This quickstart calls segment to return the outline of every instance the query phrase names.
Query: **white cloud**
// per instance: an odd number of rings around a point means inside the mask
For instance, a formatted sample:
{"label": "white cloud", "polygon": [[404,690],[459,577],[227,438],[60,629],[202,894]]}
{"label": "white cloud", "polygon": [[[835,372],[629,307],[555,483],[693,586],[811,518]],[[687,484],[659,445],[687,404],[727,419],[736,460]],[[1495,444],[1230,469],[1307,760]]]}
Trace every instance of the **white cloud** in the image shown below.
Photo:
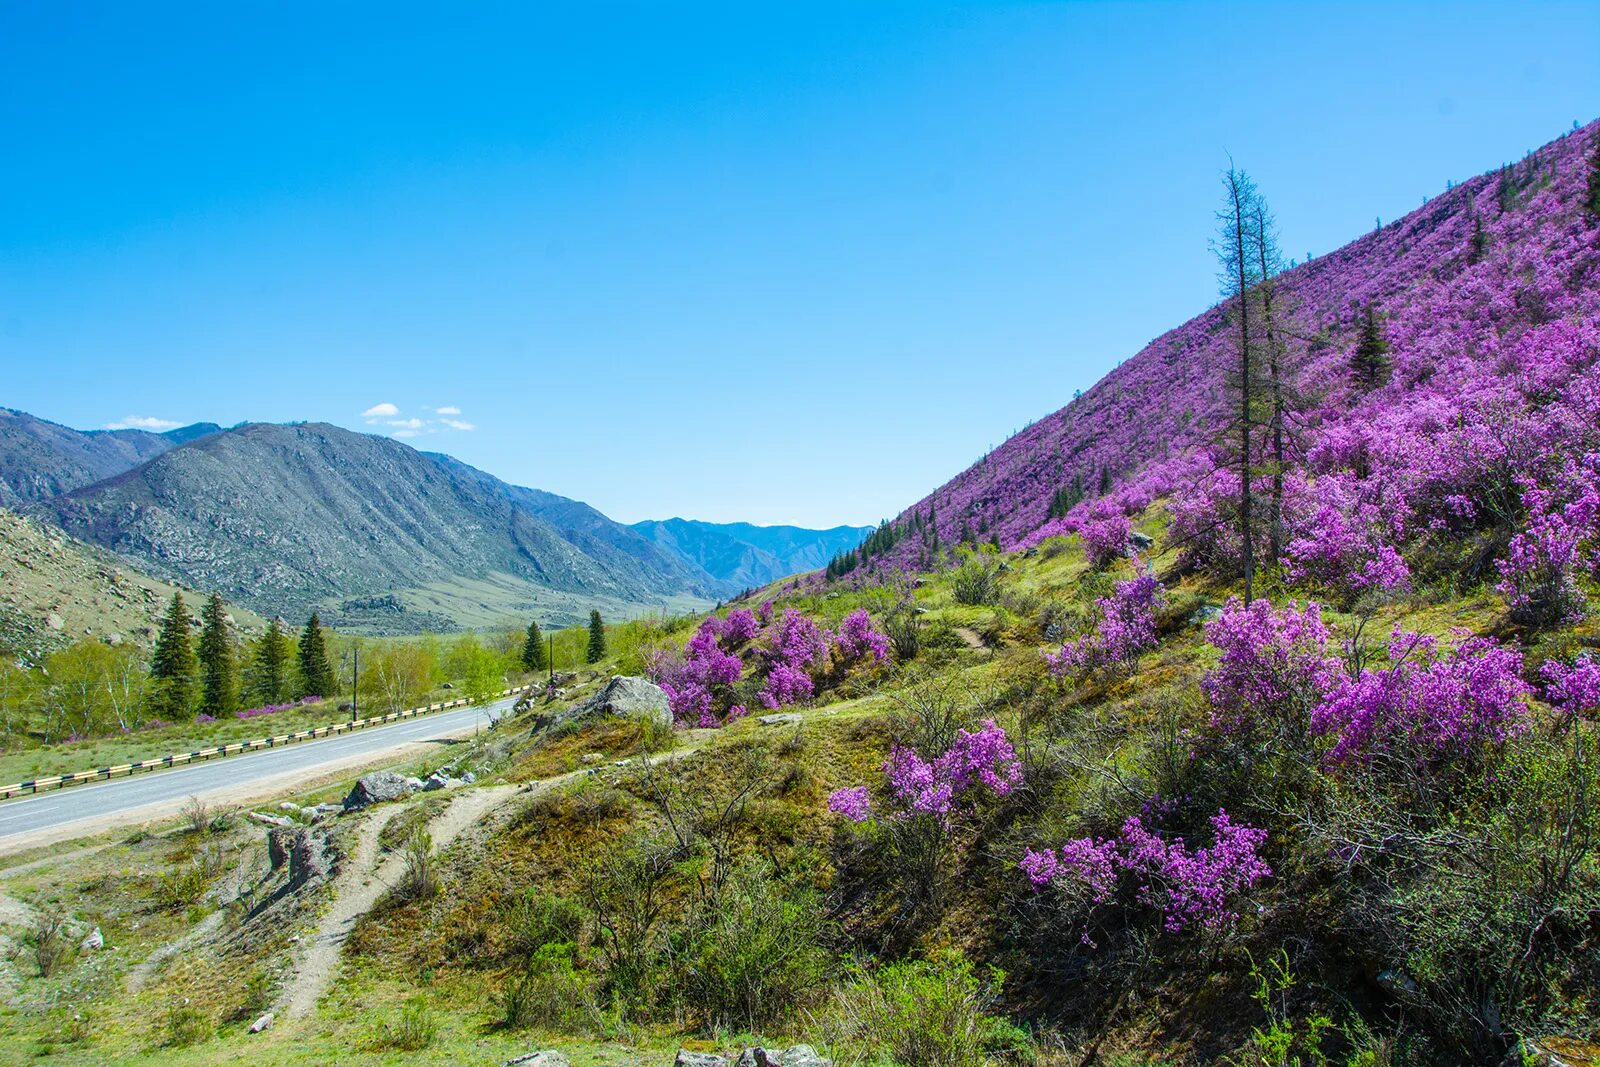
{"label": "white cloud", "polygon": [[476,425],[470,422],[457,419],[446,418],[441,420],[443,424],[453,429],[460,431],[470,431],[476,429]]}
{"label": "white cloud", "polygon": [[387,420],[387,425],[413,431],[421,429],[425,424],[424,420],[415,417],[403,419],[393,419]]}
{"label": "white cloud", "polygon": [[362,417],[367,419],[384,418],[389,418],[399,415],[399,409],[394,403],[383,402],[372,406],[362,413]]}
{"label": "white cloud", "polygon": [[110,430],[133,429],[140,429],[158,432],[176,428],[184,424],[176,421],[153,417],[129,415],[119,421],[107,424],[104,428]]}
{"label": "white cloud", "polygon": [[419,431],[414,429],[401,429],[393,432],[392,436],[398,438],[409,438],[417,436]]}
{"label": "white cloud", "polygon": [[435,414],[442,416],[458,416],[462,413],[459,407],[451,405],[435,408]]}

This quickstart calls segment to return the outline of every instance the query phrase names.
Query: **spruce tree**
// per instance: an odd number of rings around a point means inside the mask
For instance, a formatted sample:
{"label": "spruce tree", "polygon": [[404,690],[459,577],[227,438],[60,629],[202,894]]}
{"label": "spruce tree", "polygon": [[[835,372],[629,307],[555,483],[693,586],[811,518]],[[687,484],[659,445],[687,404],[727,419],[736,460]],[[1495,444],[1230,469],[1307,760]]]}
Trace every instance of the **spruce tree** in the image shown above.
{"label": "spruce tree", "polygon": [[1381,383],[1389,366],[1388,352],[1389,346],[1382,333],[1374,307],[1370,302],[1365,309],[1356,346],[1352,358],[1352,371],[1357,381],[1369,389]]}
{"label": "spruce tree", "polygon": [[333,697],[337,685],[328,652],[326,638],[317,612],[312,613],[300,637],[298,655],[301,679],[301,696]]}
{"label": "spruce tree", "polygon": [[202,682],[201,711],[213,717],[221,717],[232,713],[237,707],[237,673],[232,630],[222,598],[214,592],[202,612],[203,627],[199,644],[199,656]]}
{"label": "spruce tree", "polygon": [[281,618],[274,617],[270,622],[266,633],[257,645],[252,675],[252,697],[264,704],[275,704],[287,699],[289,687],[289,663],[290,657],[289,638],[284,629]]}
{"label": "spruce tree", "polygon": [[192,620],[184,603],[181,591],[175,591],[155,644],[150,674],[156,685],[153,706],[158,716],[170,722],[187,717],[191,711],[198,665],[195,655],[190,631]]}
{"label": "spruce tree", "polygon": [[586,663],[593,664],[599,662],[606,655],[606,644],[603,620],[598,610],[593,610],[590,615],[588,644],[586,654]]}
{"label": "spruce tree", "polygon": [[520,660],[525,671],[532,672],[543,670],[546,666],[545,657],[545,650],[541,634],[536,621],[529,624],[525,641],[522,650]]}

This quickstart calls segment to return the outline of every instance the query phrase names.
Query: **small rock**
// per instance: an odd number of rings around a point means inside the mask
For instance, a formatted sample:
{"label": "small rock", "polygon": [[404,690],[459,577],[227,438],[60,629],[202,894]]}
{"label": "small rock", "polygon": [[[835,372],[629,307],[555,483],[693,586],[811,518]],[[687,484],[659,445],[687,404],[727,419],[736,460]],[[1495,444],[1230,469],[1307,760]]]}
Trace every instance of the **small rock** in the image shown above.
{"label": "small rock", "polygon": [[570,1061],[564,1054],[555,1050],[541,1050],[528,1053],[504,1062],[504,1067],[570,1067]]}
{"label": "small rock", "polygon": [[465,772],[460,780],[465,784],[473,784],[478,779],[475,773],[471,771]]}
{"label": "small rock", "polygon": [[80,949],[88,951],[98,951],[104,947],[104,940],[101,929],[97,926],[93,930],[80,944]]}
{"label": "small rock", "polygon": [[61,631],[64,627],[64,622],[60,615],[52,612],[45,616],[45,623],[51,630]]}
{"label": "small rock", "polygon": [[291,802],[284,801],[278,805],[279,810],[290,812],[298,812],[302,810],[300,806]]}
{"label": "small rock", "polygon": [[603,754],[591,752],[585,753],[580,757],[580,762],[586,764],[596,764],[602,762],[604,758]]}
{"label": "small rock", "polygon": [[273,1012],[269,1011],[254,1019],[249,1028],[249,1033],[254,1034],[262,1032],[270,1028],[274,1024],[275,1016]]}
{"label": "small rock", "polygon": [[272,827],[289,827],[295,825],[294,820],[286,816],[275,815],[257,811],[252,811],[248,817],[254,821]]}
{"label": "small rock", "polygon": [[674,1062],[674,1067],[728,1067],[727,1058],[719,1054],[698,1052],[683,1049],[679,1049]]}
{"label": "small rock", "polygon": [[758,1046],[745,1048],[737,1060],[736,1067],[833,1067],[832,1061],[818,1054],[811,1045],[796,1045],[784,1050],[773,1050]]}
{"label": "small rock", "polygon": [[1397,969],[1387,969],[1377,974],[1376,983],[1383,989],[1392,995],[1399,996],[1412,995],[1418,992],[1419,988],[1416,982],[1405,972]]}
{"label": "small rock", "polygon": [[1215,605],[1203,605],[1189,616],[1189,622],[1194,625],[1202,625],[1221,617],[1222,609]]}
{"label": "small rock", "polygon": [[405,778],[406,785],[413,791],[418,791],[423,789],[424,783],[422,779],[413,776],[409,776]]}
{"label": "small rock", "polygon": [[450,788],[460,784],[458,780],[450,778],[447,774],[435,771],[422,784],[423,791],[434,791]]}
{"label": "small rock", "polygon": [[112,647],[117,647],[121,645],[125,639],[121,633],[117,632],[111,632],[104,636],[105,643]]}
{"label": "small rock", "polygon": [[764,726],[771,726],[802,722],[802,716],[794,711],[786,713],[778,713],[759,716],[756,721]]}
{"label": "small rock", "polygon": [[441,684],[440,688],[444,690],[454,690],[455,686],[449,682],[445,682]]}
{"label": "small rock", "polygon": [[1155,543],[1154,538],[1147,534],[1137,531],[1133,531],[1129,536],[1129,541],[1132,546],[1142,550],[1151,548]]}

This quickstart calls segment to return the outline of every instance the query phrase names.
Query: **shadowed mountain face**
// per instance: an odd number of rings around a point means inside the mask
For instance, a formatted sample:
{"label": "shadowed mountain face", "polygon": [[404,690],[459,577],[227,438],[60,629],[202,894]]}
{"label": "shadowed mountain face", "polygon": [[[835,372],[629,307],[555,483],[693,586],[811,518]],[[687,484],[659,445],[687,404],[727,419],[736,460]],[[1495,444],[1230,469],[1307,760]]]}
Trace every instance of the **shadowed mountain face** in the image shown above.
{"label": "shadowed mountain face", "polygon": [[205,422],[159,434],[141,430],[80,431],[10,409],[0,408],[0,506],[13,507],[38,502],[122,473],[185,442],[219,431],[220,427]]}
{"label": "shadowed mountain face", "polygon": [[794,574],[824,567],[835,554],[858,546],[873,527],[842,526],[826,530],[812,530],[789,526],[760,527],[746,523],[720,524],[675,518],[666,520],[649,520],[634,524],[634,530],[692,562],[717,583],[718,594],[729,595]]}
{"label": "shadowed mountain face", "polygon": [[[698,592],[696,576],[684,563],[579,503],[514,487],[450,458],[424,454],[392,439],[356,433],[326,424],[249,424],[197,439],[132,470],[49,502],[63,527],[80,538],[130,556],[152,571],[271,612],[298,613],[333,598],[368,597],[451,581],[502,574],[529,586],[636,604],[651,604],[673,594]],[[556,516],[560,529],[540,512]]]}

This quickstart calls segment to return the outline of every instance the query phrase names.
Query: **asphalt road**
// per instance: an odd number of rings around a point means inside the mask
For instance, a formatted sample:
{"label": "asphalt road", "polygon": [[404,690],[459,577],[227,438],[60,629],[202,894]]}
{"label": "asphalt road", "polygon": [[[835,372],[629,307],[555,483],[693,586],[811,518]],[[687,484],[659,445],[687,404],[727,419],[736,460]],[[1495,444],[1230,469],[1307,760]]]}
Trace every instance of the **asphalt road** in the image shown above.
{"label": "asphalt road", "polygon": [[387,751],[471,732],[476,724],[487,726],[489,715],[511,708],[514,696],[482,708],[465,707],[351,733],[186,766],[80,786],[0,802],[0,849],[26,835],[30,845],[50,841],[49,830],[72,828],[72,835],[93,830],[97,821],[119,822],[136,810],[148,809],[153,813],[195,795],[203,800],[248,791],[254,786],[286,789],[343,765],[379,758]]}

